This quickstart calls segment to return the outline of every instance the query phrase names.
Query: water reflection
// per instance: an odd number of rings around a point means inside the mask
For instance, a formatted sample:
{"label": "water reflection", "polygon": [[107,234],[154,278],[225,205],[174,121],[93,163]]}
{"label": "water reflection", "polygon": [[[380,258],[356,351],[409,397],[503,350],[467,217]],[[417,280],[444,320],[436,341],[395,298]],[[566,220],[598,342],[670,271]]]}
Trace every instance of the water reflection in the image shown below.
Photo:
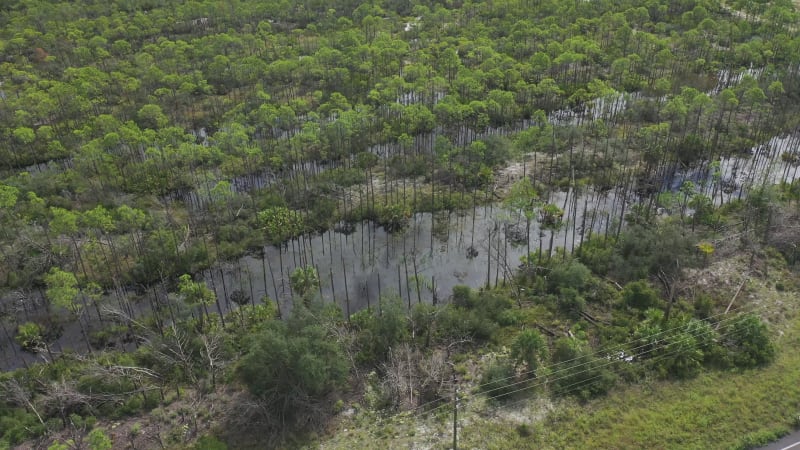
{"label": "water reflection", "polygon": [[[419,213],[414,215],[405,231],[389,233],[371,222],[358,223],[350,232],[330,231],[294,241],[280,250],[274,247],[265,248],[266,261],[254,256],[246,256],[221,271],[217,269],[205,271],[205,277],[221,298],[238,289],[259,299],[265,296],[280,301],[282,310],[290,308],[291,290],[288,276],[298,267],[312,266],[317,269],[321,282],[319,294],[324,301],[337,303],[343,310],[352,312],[374,305],[380,295],[390,294],[399,295],[408,304],[447,298],[453,287],[462,284],[475,288],[502,283],[519,265],[527,250],[524,220],[512,212],[497,205],[489,205],[462,212]],[[572,190],[553,194],[549,201],[564,209],[564,219],[560,228],[555,230],[543,229],[537,221],[532,222],[529,238],[531,251],[547,253],[557,246],[569,249],[579,244],[592,230],[596,233],[615,232],[625,203],[621,192],[613,191],[603,194],[591,191],[576,195]]]}

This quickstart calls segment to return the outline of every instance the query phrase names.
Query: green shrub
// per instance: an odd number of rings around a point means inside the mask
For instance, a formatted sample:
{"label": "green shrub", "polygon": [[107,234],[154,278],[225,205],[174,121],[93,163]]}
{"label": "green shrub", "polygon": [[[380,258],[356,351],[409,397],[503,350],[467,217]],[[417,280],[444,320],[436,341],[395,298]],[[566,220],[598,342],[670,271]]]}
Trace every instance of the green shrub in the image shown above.
{"label": "green shrub", "polygon": [[789,433],[789,430],[785,428],[776,428],[778,429],[765,430],[749,433],[742,437],[737,445],[732,448],[736,450],[746,450],[755,449],[769,444],[778,440]]}
{"label": "green shrub", "polygon": [[96,349],[102,349],[114,346],[116,338],[123,335],[129,330],[125,325],[112,325],[100,330],[89,333],[90,342],[91,346]]}
{"label": "green shrub", "polygon": [[622,291],[622,300],[624,305],[642,311],[657,306],[660,300],[657,292],[645,281],[635,281],[625,285]]}
{"label": "green shrub", "polygon": [[521,323],[522,319],[522,315],[520,311],[516,309],[510,309],[502,311],[499,315],[498,320],[499,326],[512,326]]}
{"label": "green shrub", "polygon": [[408,225],[408,221],[411,216],[411,211],[409,207],[400,203],[386,204],[378,210],[377,217],[377,223],[383,227],[389,233],[402,230]]}
{"label": "green shrub", "polygon": [[483,291],[473,298],[471,307],[478,312],[483,317],[488,318],[495,322],[497,322],[504,311],[512,308],[513,304],[512,300],[509,297],[502,293],[494,291]]}
{"label": "green shrub", "polygon": [[552,359],[554,390],[556,394],[564,396],[573,395],[582,400],[586,400],[606,393],[615,383],[616,377],[609,367],[607,361],[593,356],[584,344],[574,339],[562,338],[555,343]]}
{"label": "green shrub", "polygon": [[289,283],[292,290],[295,294],[301,297],[305,297],[319,287],[320,280],[316,268],[312,266],[308,266],[304,267],[297,267],[290,275]]}
{"label": "green shrub", "polygon": [[498,324],[492,320],[486,318],[472,310],[454,307],[451,305],[446,305],[438,315],[437,322],[438,337],[443,339],[454,338],[458,338],[469,336],[479,340],[487,340],[491,338],[498,328]]}
{"label": "green shrub", "polygon": [[121,407],[116,410],[116,417],[132,416],[136,414],[141,411],[144,403],[142,397],[137,395],[129,397],[129,398]]}
{"label": "green shrub", "polygon": [[724,342],[732,354],[732,361],[738,367],[754,367],[766,364],[772,361],[776,353],[774,345],[771,341],[767,327],[757,315],[747,314],[739,317],[725,327],[725,331],[721,334],[726,338]]}
{"label": "green shrub", "polygon": [[38,421],[35,415],[18,408],[7,410],[0,409],[0,437],[11,445],[15,445],[33,437],[43,434],[45,430],[44,426]]}
{"label": "green shrub", "polygon": [[268,412],[284,419],[293,419],[344,382],[348,373],[348,365],[339,342],[331,336],[319,322],[318,316],[313,315],[300,304],[296,302],[291,318],[286,322],[274,320],[266,323],[261,332],[253,336],[246,352],[240,360],[235,370],[237,376],[254,396],[260,400]]}
{"label": "green shrub", "polygon": [[667,222],[660,222],[653,226],[634,225],[629,227],[621,234],[618,242],[614,248],[613,253],[609,266],[609,272],[614,279],[628,281],[639,280],[651,275],[655,275],[663,272],[668,276],[673,275],[685,268],[698,265],[702,260],[696,246],[697,241],[696,237],[688,233],[678,224]]}
{"label": "green shrub", "polygon": [[661,363],[669,374],[678,378],[689,378],[695,376],[700,369],[704,358],[704,353],[699,347],[698,339],[692,332],[684,331],[669,336],[663,350],[666,357]]}
{"label": "green shrub", "polygon": [[731,352],[721,345],[715,345],[705,352],[704,353],[704,361],[707,366],[719,369],[730,369],[733,365],[733,360]]}
{"label": "green shrub", "polygon": [[104,374],[97,375],[84,375],[79,378],[77,387],[80,392],[88,394],[104,394],[111,395],[127,393],[135,389],[134,384],[124,377],[109,377]]}
{"label": "green shrub", "polygon": [[512,363],[505,359],[499,359],[489,364],[489,365],[484,371],[481,380],[481,391],[485,393],[490,399],[497,400],[504,400],[510,397],[516,389],[520,389],[520,385],[514,385],[515,381],[515,369]]}
{"label": "green shrub", "polygon": [[571,288],[565,288],[563,287],[559,289],[558,304],[561,311],[575,317],[579,317],[581,312],[584,310],[586,303],[585,299],[580,294],[578,290]]}
{"label": "green shrub", "polygon": [[213,436],[206,435],[202,437],[197,441],[193,447],[194,450],[227,450],[228,446],[224,443]]}
{"label": "green shrub", "polygon": [[113,446],[112,442],[108,435],[100,428],[95,428],[87,435],[86,440],[88,443],[88,448],[91,450],[110,450]]}
{"label": "green shrub", "polygon": [[[259,232],[244,222],[240,221],[230,224],[220,225],[216,233],[220,246],[224,243],[232,244],[236,244],[235,248],[243,250],[250,247],[258,246],[262,238]],[[224,254],[232,254],[230,251]]]}
{"label": "green shrub", "polygon": [[501,293],[492,291],[483,291],[478,293],[465,286],[456,286],[453,290],[452,302],[444,307],[437,317],[437,326],[439,336],[444,338],[455,337],[471,336],[477,339],[485,340],[490,339],[498,328],[499,324],[506,325],[516,323],[518,317],[508,312],[513,304],[510,298]]}
{"label": "green shrub", "polygon": [[43,344],[43,335],[42,328],[37,323],[31,322],[27,322],[19,325],[15,339],[22,349],[29,352],[36,352],[39,347]]}
{"label": "green shrub", "polygon": [[418,303],[412,308],[411,315],[411,328],[413,336],[425,347],[429,347],[434,331],[436,318],[441,309],[433,305],[426,303]]}
{"label": "green shrub", "polygon": [[517,337],[511,347],[511,357],[518,365],[524,364],[529,375],[533,377],[536,370],[539,366],[540,361],[545,361],[547,354],[547,345],[545,340],[538,331],[529,329],[521,332]]}
{"label": "green shrub", "polygon": [[620,295],[619,291],[612,283],[592,277],[587,284],[582,294],[588,302],[604,305],[611,305],[617,302]]}
{"label": "green shrub", "polygon": [[610,264],[614,250],[615,241],[610,238],[605,238],[601,235],[595,235],[582,242],[576,253],[578,259],[595,273],[602,276],[607,274],[611,268]]}
{"label": "green shrub", "polygon": [[473,290],[467,286],[459,285],[453,287],[452,294],[452,301],[453,305],[460,307],[466,308],[471,306],[473,302],[473,296],[474,298]]}
{"label": "green shrub", "polygon": [[156,391],[150,391],[145,394],[145,398],[143,404],[143,408],[148,411],[153,409],[159,406],[160,402],[160,394]]}
{"label": "green shrub", "polygon": [[380,315],[376,309],[359,311],[351,316],[351,323],[358,332],[357,341],[360,348],[357,357],[360,362],[368,364],[374,364],[384,361],[388,355],[390,349],[399,343],[405,341],[408,336],[408,318],[400,297],[385,297],[380,300]]}
{"label": "green shrub", "polygon": [[552,293],[556,293],[565,288],[575,289],[579,292],[583,291],[586,285],[591,278],[591,272],[586,266],[579,262],[575,261],[568,261],[568,262],[556,264],[551,271],[547,278],[548,284],[548,291]]}
{"label": "green shrub", "polygon": [[378,411],[386,409],[393,405],[391,394],[384,387],[378,374],[375,371],[368,373],[365,385],[364,395],[364,399],[367,405],[372,409]]}
{"label": "green shrub", "polygon": [[319,175],[317,180],[312,181],[329,182],[344,187],[349,187],[366,182],[366,174],[364,170],[359,168],[345,168],[341,167],[328,170]]}
{"label": "green shrub", "polygon": [[701,293],[696,296],[694,302],[694,306],[695,316],[701,319],[705,319],[711,316],[713,312],[714,302],[711,296],[707,294]]}

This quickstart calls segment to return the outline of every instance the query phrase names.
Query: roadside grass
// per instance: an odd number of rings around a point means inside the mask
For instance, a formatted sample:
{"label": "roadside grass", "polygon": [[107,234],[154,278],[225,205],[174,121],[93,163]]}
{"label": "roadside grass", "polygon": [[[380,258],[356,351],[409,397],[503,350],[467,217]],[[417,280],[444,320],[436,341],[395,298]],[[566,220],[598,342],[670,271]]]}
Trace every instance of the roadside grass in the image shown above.
{"label": "roadside grass", "polygon": [[659,449],[716,449],[749,448],[787,433],[797,423],[800,405],[800,320],[794,319],[790,328],[778,339],[779,353],[775,362],[768,367],[743,371],[716,371],[704,373],[692,380],[650,382],[637,385],[618,387],[607,396],[585,404],[565,402],[540,421],[505,420],[496,415],[477,420],[464,427],[461,438],[465,448],[527,448],[548,449],[552,448]]}
{"label": "roadside grass", "polygon": [[[492,404],[481,398],[473,398],[462,406],[459,423],[459,447],[493,449],[746,449],[770,442],[789,432],[800,420],[800,321],[795,318],[778,340],[779,354],[769,367],[740,371],[710,371],[690,380],[680,381],[650,380],[637,385],[620,385],[606,396],[586,403],[569,400],[551,400],[533,397],[509,404]],[[365,410],[339,423],[336,430],[318,444],[323,449],[383,448],[444,449],[452,447],[451,409],[446,407],[429,416],[400,415],[384,419]]]}
{"label": "roadside grass", "polygon": [[[720,299],[718,307],[725,308],[742,280],[747,280],[733,307],[760,310],[759,314],[771,324],[777,350],[776,360],[770,366],[749,370],[709,370],[690,380],[676,381],[649,379],[633,385],[620,383],[606,396],[584,403],[571,399],[551,399],[544,387],[504,404],[490,402],[473,390],[475,379],[462,379],[461,390],[464,400],[459,409],[459,447],[489,449],[751,449],[775,440],[800,424],[800,310],[798,278],[780,258],[767,258],[755,269],[750,259],[740,256],[717,261],[691,277],[692,285]],[[435,414],[423,415],[404,414],[384,416],[357,406],[339,418],[316,444],[316,448],[333,449],[372,448],[444,449],[452,447],[452,409],[445,404]],[[491,346],[497,350],[509,345],[519,327],[534,323],[543,323],[562,332],[561,325],[543,306],[526,304],[517,314],[516,325],[500,329]]]}

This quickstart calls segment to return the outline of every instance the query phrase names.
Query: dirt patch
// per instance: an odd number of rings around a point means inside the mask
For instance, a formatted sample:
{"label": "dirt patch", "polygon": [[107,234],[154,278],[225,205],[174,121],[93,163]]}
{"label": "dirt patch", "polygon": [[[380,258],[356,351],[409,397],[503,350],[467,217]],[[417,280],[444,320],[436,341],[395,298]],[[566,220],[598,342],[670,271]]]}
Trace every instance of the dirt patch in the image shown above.
{"label": "dirt patch", "polygon": [[709,295],[713,298],[717,307],[722,311],[729,309],[729,314],[746,311],[752,311],[771,323],[781,333],[781,328],[789,325],[787,318],[795,317],[800,309],[796,299],[795,281],[798,275],[792,273],[779,258],[772,258],[766,255],[745,255],[741,254],[712,262],[707,268],[688,270],[686,280],[681,286],[682,295],[690,299],[701,293]]}
{"label": "dirt patch", "polygon": [[691,269],[687,270],[686,282],[682,286],[683,290],[688,294],[696,294],[700,292],[705,293],[719,299],[731,298],[738,286],[749,271],[746,263],[742,257],[735,257],[715,261],[705,268],[699,269]]}
{"label": "dirt patch", "polygon": [[[494,179],[494,190],[503,198],[512,185],[525,176],[529,176],[534,174],[536,169],[534,153],[523,154],[523,160],[512,162],[506,166],[496,171]],[[543,158],[538,158],[540,162]]]}
{"label": "dirt patch", "polygon": [[555,405],[552,400],[546,397],[537,397],[533,399],[527,399],[523,402],[519,403],[487,410],[487,418],[507,422],[516,425],[520,425],[531,424],[544,419],[549,413],[555,409]]}
{"label": "dirt patch", "polygon": [[[183,447],[189,445],[201,437],[208,434],[221,420],[234,398],[232,391],[220,391],[200,397],[195,391],[183,392],[181,398],[156,408],[146,414],[117,420],[105,420],[97,422],[93,428],[100,428],[112,441],[113,449],[151,449]],[[18,450],[46,449],[54,443],[65,443],[71,441],[75,443],[72,448],[85,448],[81,442],[88,430],[68,428],[35,441],[31,441],[14,448]]]}

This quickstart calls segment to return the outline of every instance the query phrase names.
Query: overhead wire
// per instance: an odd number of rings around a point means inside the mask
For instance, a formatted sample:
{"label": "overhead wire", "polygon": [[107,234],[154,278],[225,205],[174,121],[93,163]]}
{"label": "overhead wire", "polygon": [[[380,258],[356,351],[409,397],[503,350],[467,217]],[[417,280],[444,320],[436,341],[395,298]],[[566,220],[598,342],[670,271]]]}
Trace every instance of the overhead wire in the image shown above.
{"label": "overhead wire", "polygon": [[[549,373],[545,379],[537,385],[551,383],[592,370],[598,369],[598,367],[592,367],[573,373],[574,369],[596,363],[597,358],[607,359],[599,368],[606,367],[619,362],[620,358],[612,353],[608,353],[609,349],[601,349],[594,352],[581,355],[545,367],[549,369],[561,366],[565,366]],[[649,336],[659,336],[675,331],[679,332],[654,341],[648,342],[632,349],[633,350],[641,349],[645,347],[654,346],[651,349],[628,355],[634,361],[642,356],[662,348],[656,344],[668,341],[686,332],[687,324],[682,324]],[[744,306],[728,311],[728,317],[715,323],[722,324],[731,322],[739,318],[739,315],[730,313],[745,310],[752,312],[767,308],[767,304],[750,309]],[[475,386],[478,390],[490,384],[514,379],[534,373],[536,370],[517,373],[513,376],[495,380]],[[495,391],[526,383],[531,380],[522,380],[485,391],[479,393],[485,395]],[[428,414],[451,405],[445,402],[440,405],[431,409],[413,413],[414,418],[424,414]],[[442,400],[434,400],[397,414],[395,416],[411,413],[431,404],[444,402]],[[624,343],[615,345],[619,350],[623,350],[626,344],[636,343],[640,339],[633,339]],[[571,371],[568,375],[554,378],[551,376],[567,371]],[[584,358],[587,360],[577,365],[566,365]],[[727,314],[721,313],[708,318],[723,316]],[[723,333],[720,338],[731,334]],[[599,355],[606,352],[605,358]],[[613,356],[617,359],[608,359]],[[714,330],[708,331],[713,334]],[[693,336],[698,338],[699,334]],[[657,358],[647,360],[652,361]]]}
{"label": "overhead wire", "polygon": [[[629,348],[626,346],[636,343],[640,339],[634,339],[586,354],[536,369],[521,372],[512,376],[498,379],[475,386],[476,389],[480,389],[488,385],[530,375],[542,369],[553,369],[564,366],[570,370],[590,363],[588,361],[576,366],[568,365],[568,364],[587,357],[603,358],[618,357],[620,351],[635,351],[641,348],[657,344],[666,341],[673,336],[668,336],[654,341],[648,342],[637,347]],[[683,324],[649,335],[649,337],[658,337],[674,331],[679,331],[687,326],[687,324]],[[715,322],[720,324],[739,317],[732,313],[747,309],[746,306],[742,306],[728,311],[729,318]],[[417,406],[409,410],[404,411],[406,414],[423,408],[432,404],[441,402],[441,400],[433,400]],[[566,370],[560,368],[556,370],[548,372],[548,377]],[[704,319],[704,321],[717,317],[723,316],[727,313],[720,313]],[[638,355],[625,355],[628,357],[634,357]],[[761,309],[761,307],[757,307],[751,311]],[[492,391],[483,391],[484,394]],[[605,356],[601,356],[604,352]]]}
{"label": "overhead wire", "polygon": [[[597,370],[603,367],[609,366],[618,361],[610,361],[599,367],[593,367],[553,379],[547,378],[527,386],[508,392],[492,396],[486,397],[487,401],[495,400],[548,384],[554,383],[560,380],[572,377],[591,371]],[[579,380],[564,387],[561,391],[562,394],[568,394],[585,387],[598,382],[605,376],[602,372],[590,378]],[[487,393],[489,391],[484,391],[468,395],[463,396],[458,399],[461,403],[465,405]],[[678,349],[658,355],[656,357],[641,361],[654,362],[659,361],[676,354],[682,351]],[[684,336],[683,339],[695,338],[706,332],[712,335],[716,334],[715,330],[710,330],[706,329],[690,336]],[[524,398],[517,401],[496,406],[495,409],[506,407],[529,400],[528,398]],[[425,414],[429,414],[437,410],[447,407],[452,406],[450,403],[444,403],[434,408],[425,412]],[[723,338],[743,331],[731,330],[725,333],[719,334],[719,338]],[[641,355],[648,353],[652,350],[642,352],[638,354]],[[413,417],[419,417],[423,414],[417,414]],[[502,387],[504,389],[511,385],[507,385]],[[522,382],[514,384],[515,386]]]}
{"label": "overhead wire", "polygon": [[[669,331],[678,331],[678,333],[664,337],[655,341],[647,342],[630,350],[634,351],[652,346],[653,347],[640,353],[626,354],[626,357],[633,360],[646,354],[659,349],[658,344],[669,341],[680,334],[684,333],[683,329],[688,328],[688,324],[684,324],[673,328]],[[604,367],[613,364],[621,359],[617,356],[615,359],[611,359],[614,355],[609,354],[604,358],[597,356],[599,352],[581,355],[566,361],[567,362],[573,362],[580,359],[588,358],[587,361],[577,365],[568,365],[553,372],[548,373],[548,377],[568,370],[572,371],[577,367],[593,364],[593,358],[605,359],[609,361],[602,366]],[[525,372],[506,378],[495,380],[491,384],[511,379],[515,379],[519,377],[534,373],[536,370]],[[523,383],[523,381],[510,384],[487,391],[483,391],[484,394],[497,390],[504,389],[508,386],[512,386]],[[722,320],[717,323],[729,322],[736,320],[739,316],[734,316]],[[663,334],[662,332],[647,336],[650,337]],[[483,387],[490,383],[486,383],[478,387]],[[560,362],[555,365],[565,365]],[[637,339],[629,342],[635,342],[640,339]]]}
{"label": "overhead wire", "polygon": [[[569,378],[578,374],[587,372],[598,369],[598,367],[594,367],[589,369],[553,380],[546,379],[534,386],[526,387],[515,390],[511,392],[489,397],[487,398],[491,400],[511,395],[515,393],[554,382],[563,379]],[[638,361],[639,362],[655,362],[660,361],[677,354],[681,352],[680,348],[657,355],[652,358]],[[700,330],[698,334],[686,333],[690,336],[676,336],[680,341],[687,342],[692,338],[696,338],[705,333],[712,335],[716,334],[713,330]],[[731,330],[717,335],[722,338],[746,332],[746,330]],[[586,383],[588,380],[581,380],[567,386],[580,385],[584,383],[589,384],[593,383]],[[646,354],[654,350],[659,350],[664,348],[657,348],[642,352],[638,355]],[[602,374],[591,378],[589,380],[602,376]],[[573,392],[569,389],[561,393]],[[602,368],[613,364],[604,364]],[[633,360],[631,363],[635,363]]]}

